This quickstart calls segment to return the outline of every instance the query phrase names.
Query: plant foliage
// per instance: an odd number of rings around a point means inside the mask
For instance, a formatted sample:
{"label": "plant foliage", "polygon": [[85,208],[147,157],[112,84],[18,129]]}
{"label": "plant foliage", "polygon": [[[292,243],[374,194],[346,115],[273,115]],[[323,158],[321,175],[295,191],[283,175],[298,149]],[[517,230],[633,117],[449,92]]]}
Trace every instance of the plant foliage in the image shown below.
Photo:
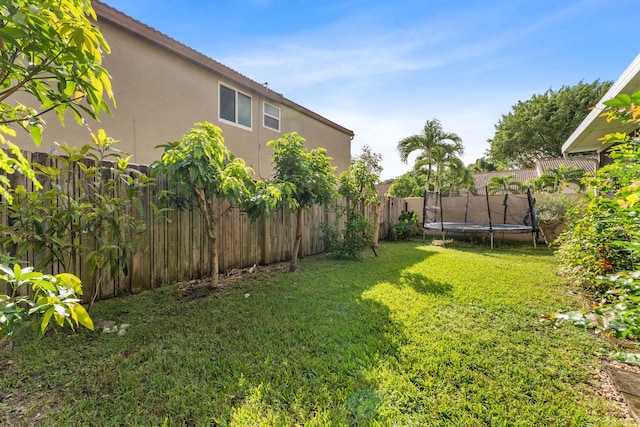
{"label": "plant foliage", "polygon": [[55,276],[47,275],[35,271],[30,267],[23,269],[17,263],[12,268],[0,264],[0,278],[6,282],[10,290],[9,294],[0,293],[0,337],[7,337],[11,341],[30,330],[37,340],[44,335],[51,324],[52,319],[59,327],[69,326],[72,330],[81,325],[93,331],[94,327],[92,320],[77,296],[82,294],[82,284],[76,276],[66,273],[62,273]]}
{"label": "plant foliage", "polygon": [[592,108],[604,95],[612,83],[597,80],[592,83],[581,82],[574,86],[564,86],[557,90],[550,89],[542,94],[536,94],[526,101],[518,101],[510,113],[503,115],[497,125],[494,137],[489,139],[490,147],[488,151],[490,160],[498,165],[500,169],[522,169],[534,167],[536,160],[546,158],[561,157],[561,146],[587,115]]}
{"label": "plant foliage", "polygon": [[[42,116],[49,111],[54,111],[62,123],[66,111],[71,111],[76,121],[83,126],[83,115],[95,118],[103,111],[110,112],[104,99],[109,99],[114,102],[109,74],[102,65],[103,55],[109,52],[109,47],[98,28],[94,27],[90,19],[96,20],[96,16],[89,0],[7,0],[0,3],[0,55],[2,59],[0,70],[0,169],[7,174],[23,173],[38,185],[34,171],[10,138],[16,137],[16,128],[26,130],[31,136],[36,145],[40,144],[45,123]],[[7,190],[11,183],[3,174],[0,178],[0,194],[11,202],[11,195]],[[29,96],[29,101],[23,103],[14,96],[19,93]]]}
{"label": "plant foliage", "polygon": [[31,251],[37,255],[36,268],[45,268],[58,262],[64,270],[78,271],[79,255],[84,254],[92,269],[94,290],[92,301],[96,298],[100,285],[100,280],[107,271],[113,280],[120,274],[127,275],[130,258],[139,249],[146,227],[143,219],[143,209],[140,201],[144,188],[152,184],[152,178],[130,166],[128,157],[115,148],[117,143],[101,129],[95,134],[91,134],[92,142],[81,147],[61,146],[64,156],[48,156],[54,164],[33,164],[38,176],[47,186],[46,190],[31,192],[20,186],[9,190],[15,203],[0,205],[0,210],[10,220],[0,225],[0,243],[5,251],[11,252],[14,260],[21,260]]}
{"label": "plant foliage", "polygon": [[272,157],[275,168],[274,182],[278,184],[291,185],[293,189],[288,198],[288,208],[296,212],[296,230],[294,246],[292,253],[290,267],[291,272],[297,270],[297,261],[299,254],[302,237],[303,217],[303,210],[308,208],[314,204],[321,204],[329,202],[335,196],[335,186],[337,182],[335,175],[335,167],[330,164],[331,158],[326,155],[326,149],[320,148],[309,150],[305,147],[306,140],[296,132],[283,135],[280,139],[270,141],[266,144],[274,149]]}
{"label": "plant foliage", "polygon": [[[640,140],[623,133],[611,133],[601,139],[608,144],[616,144],[609,150],[613,163],[601,168],[594,177],[586,180],[586,184],[590,187],[589,196],[580,210],[576,210],[567,230],[562,234],[558,253],[564,273],[573,280],[581,279],[601,294],[591,308],[580,312],[553,313],[544,317],[556,322],[568,320],[579,326],[590,327],[609,332],[620,338],[640,339],[640,212]],[[623,94],[604,103],[609,107],[603,114],[609,121],[619,119],[623,122],[640,122],[640,91],[632,95]]]}
{"label": "plant foliage", "polygon": [[218,272],[217,221],[222,214],[221,203],[226,200],[230,206],[245,206],[253,219],[257,218],[260,212],[267,212],[281,202],[286,200],[292,189],[286,185],[272,185],[263,181],[253,181],[253,171],[243,159],[233,156],[225,145],[221,129],[207,122],[199,122],[179,140],[162,145],[165,151],[160,160],[151,165],[154,173],[168,176],[177,189],[177,193],[167,197],[175,201],[186,201],[187,205],[193,198],[203,215],[211,249],[211,287],[216,287],[218,283]]}

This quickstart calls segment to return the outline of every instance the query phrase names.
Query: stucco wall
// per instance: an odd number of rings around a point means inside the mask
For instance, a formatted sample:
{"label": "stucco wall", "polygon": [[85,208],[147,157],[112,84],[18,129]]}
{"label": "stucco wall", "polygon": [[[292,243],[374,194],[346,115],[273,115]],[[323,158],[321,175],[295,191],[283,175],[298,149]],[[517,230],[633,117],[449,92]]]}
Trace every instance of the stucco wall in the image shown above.
{"label": "stucco wall", "polygon": [[[131,155],[133,163],[148,164],[160,157],[162,150],[153,147],[166,142],[177,140],[197,121],[208,121],[222,128],[226,144],[233,154],[244,159],[262,178],[272,175],[271,149],[266,147],[266,142],[294,130],[307,139],[308,148],[325,147],[339,173],[349,166],[351,135],[305,114],[267,95],[274,93],[265,88],[263,93],[244,87],[234,78],[237,73],[231,72],[224,76],[163,47],[157,46],[107,21],[99,21],[99,26],[111,48],[112,53],[106,57],[104,64],[111,74],[117,108],[112,108],[112,115],[101,114],[101,124],[88,119],[90,129],[96,131],[103,127],[110,136],[120,141],[119,149]],[[60,126],[54,113],[44,116],[47,123],[41,146],[37,149],[23,131],[15,140],[21,148],[31,151],[49,152],[55,149],[55,142],[67,142],[71,145],[82,145],[90,141],[89,131],[77,125],[72,115],[67,113],[65,127]],[[218,98],[219,82],[252,96],[252,130],[221,122],[218,118]],[[281,133],[262,126],[264,100],[281,109]],[[38,108],[30,98],[21,98],[32,106]]]}

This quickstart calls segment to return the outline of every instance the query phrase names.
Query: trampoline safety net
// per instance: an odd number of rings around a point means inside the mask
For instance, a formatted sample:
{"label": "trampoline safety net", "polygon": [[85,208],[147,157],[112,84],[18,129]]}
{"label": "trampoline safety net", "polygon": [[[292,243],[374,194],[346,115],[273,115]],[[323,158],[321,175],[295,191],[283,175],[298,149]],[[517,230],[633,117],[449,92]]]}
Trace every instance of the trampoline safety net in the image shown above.
{"label": "trampoline safety net", "polygon": [[445,232],[482,232],[490,234],[493,248],[493,234],[498,232],[521,233],[532,233],[534,246],[536,245],[538,230],[535,214],[535,203],[529,192],[524,195],[471,195],[455,197],[443,197],[439,192],[425,192],[424,200],[423,225],[425,229],[441,231],[444,239]]}

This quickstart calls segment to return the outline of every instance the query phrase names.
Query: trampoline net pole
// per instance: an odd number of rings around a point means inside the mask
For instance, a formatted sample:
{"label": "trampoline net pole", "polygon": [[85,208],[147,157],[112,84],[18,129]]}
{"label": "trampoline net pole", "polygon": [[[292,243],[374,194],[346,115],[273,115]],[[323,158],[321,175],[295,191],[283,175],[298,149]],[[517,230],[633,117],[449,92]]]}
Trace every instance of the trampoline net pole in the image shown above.
{"label": "trampoline net pole", "polygon": [[538,232],[538,228],[536,214],[530,188],[527,188],[527,198],[529,210],[529,213],[531,220],[532,233],[534,242],[534,248],[536,248]]}
{"label": "trampoline net pole", "polygon": [[441,229],[444,236],[444,228],[443,211],[442,200],[442,196],[441,192],[437,191],[436,196],[439,200],[440,206],[440,215],[441,225]]}
{"label": "trampoline net pole", "polygon": [[485,187],[485,191],[487,207],[488,220],[489,226],[489,230],[491,234],[493,231],[492,226],[491,213],[490,202],[489,198],[488,187]]}
{"label": "trampoline net pole", "polygon": [[468,221],[468,212],[469,196],[469,192],[467,192],[466,196],[465,209],[464,222],[467,223]]}

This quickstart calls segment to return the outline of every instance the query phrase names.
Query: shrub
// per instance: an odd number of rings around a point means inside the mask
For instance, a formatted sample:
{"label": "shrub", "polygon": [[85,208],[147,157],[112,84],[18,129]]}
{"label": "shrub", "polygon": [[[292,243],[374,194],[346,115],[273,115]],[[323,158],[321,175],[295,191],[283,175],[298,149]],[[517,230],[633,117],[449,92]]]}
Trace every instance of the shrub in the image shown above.
{"label": "shrub", "polygon": [[553,313],[543,318],[551,320],[556,324],[565,321],[571,321],[574,325],[585,328],[592,328],[598,331],[612,332],[617,338],[636,339],[640,338],[640,270],[619,272],[611,275],[597,278],[597,282],[601,283],[601,287],[610,289],[599,302],[595,304],[588,310],[563,313]]}
{"label": "shrub", "polygon": [[374,223],[368,220],[359,212],[350,212],[347,216],[344,230],[340,231],[338,224],[323,223],[321,226],[323,233],[323,240],[326,252],[331,256],[342,259],[356,258],[363,250],[372,245]]}
{"label": "shrub", "polygon": [[561,272],[572,281],[581,285],[588,291],[601,292],[608,290],[602,287],[606,282],[597,281],[596,277],[620,271],[633,271],[640,260],[640,251],[638,247],[638,238],[640,234],[640,218],[634,206],[637,201],[640,187],[640,152],[637,146],[626,140],[611,150],[612,163],[600,169],[594,178],[587,178],[585,182],[590,190],[582,203],[571,210],[567,229],[558,238],[558,248],[556,252],[561,264]]}
{"label": "shrub", "polygon": [[412,236],[417,234],[418,230],[418,214],[414,211],[403,211],[400,215],[397,223],[393,225],[393,230],[394,232],[393,237],[398,240],[407,240]]}
{"label": "shrub", "polygon": [[77,296],[82,294],[82,285],[79,278],[69,273],[63,273],[53,276],[36,272],[30,267],[23,269],[17,263],[11,268],[0,264],[0,279],[6,281],[10,290],[10,294],[0,293],[0,337],[7,337],[12,341],[18,336],[30,329],[36,339],[41,338],[46,332],[53,318],[58,326],[62,327],[66,325],[73,329],[80,325],[92,330],[94,329],[93,322]]}

